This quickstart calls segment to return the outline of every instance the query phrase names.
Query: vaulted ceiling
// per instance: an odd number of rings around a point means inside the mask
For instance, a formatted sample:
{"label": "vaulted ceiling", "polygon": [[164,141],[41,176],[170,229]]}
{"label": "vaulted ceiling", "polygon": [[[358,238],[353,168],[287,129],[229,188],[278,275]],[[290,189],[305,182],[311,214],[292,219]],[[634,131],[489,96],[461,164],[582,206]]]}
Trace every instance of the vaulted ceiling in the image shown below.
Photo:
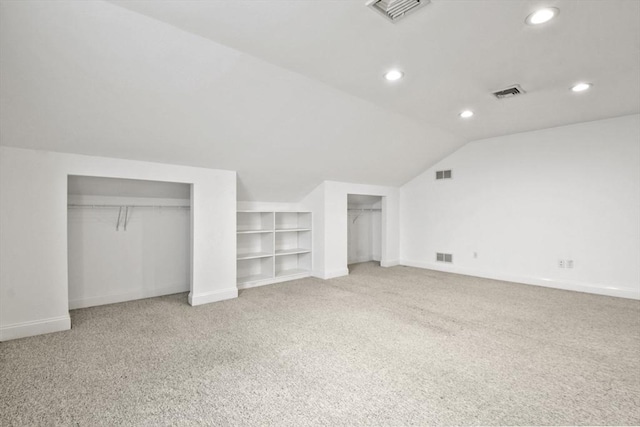
{"label": "vaulted ceiling", "polygon": [[[640,2],[623,0],[577,1],[436,0],[399,22],[392,24],[364,6],[364,0],[93,1],[1,1],[0,9],[0,143],[4,145],[237,170],[239,200],[296,201],[324,179],[399,186],[467,142],[474,139],[640,112]],[[557,19],[535,28],[524,24],[524,18],[541,5],[560,8]],[[528,92],[519,98],[498,101],[489,94],[517,82]],[[405,78],[393,84],[381,77],[392,66],[404,70]],[[568,90],[573,83],[585,80],[595,84],[588,93],[574,94]],[[477,113],[471,120],[461,120],[458,113],[468,107]]]}
{"label": "vaulted ceiling", "polygon": [[[465,139],[470,140],[634,113],[640,111],[640,1],[618,0],[563,1],[553,0],[437,0],[393,24],[365,6],[366,0],[316,1],[275,0],[179,1],[113,0],[114,3],[250,54],[317,80],[423,123],[437,126]],[[542,6],[559,8],[560,14],[552,21],[540,26],[525,25],[525,17]],[[527,90],[527,96],[498,102],[490,93],[515,83]],[[576,96],[567,90],[577,82],[586,80],[596,85],[588,96]],[[406,74],[402,81],[390,85],[381,78],[389,68],[401,68]],[[457,114],[468,107],[477,113],[472,121],[461,121]]]}

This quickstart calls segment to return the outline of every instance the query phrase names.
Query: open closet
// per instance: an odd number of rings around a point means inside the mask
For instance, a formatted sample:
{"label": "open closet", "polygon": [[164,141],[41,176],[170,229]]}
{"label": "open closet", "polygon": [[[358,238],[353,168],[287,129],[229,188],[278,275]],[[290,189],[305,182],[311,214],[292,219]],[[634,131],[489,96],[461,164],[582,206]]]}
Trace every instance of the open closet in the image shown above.
{"label": "open closet", "polygon": [[382,215],[382,196],[357,195],[349,194],[348,199],[348,264],[352,264],[371,261],[380,261],[381,257]]}
{"label": "open closet", "polygon": [[190,229],[191,218],[190,209],[191,190],[189,184],[165,182],[82,176],[68,176],[68,237],[69,305],[70,309],[87,307],[189,291],[191,258]]}

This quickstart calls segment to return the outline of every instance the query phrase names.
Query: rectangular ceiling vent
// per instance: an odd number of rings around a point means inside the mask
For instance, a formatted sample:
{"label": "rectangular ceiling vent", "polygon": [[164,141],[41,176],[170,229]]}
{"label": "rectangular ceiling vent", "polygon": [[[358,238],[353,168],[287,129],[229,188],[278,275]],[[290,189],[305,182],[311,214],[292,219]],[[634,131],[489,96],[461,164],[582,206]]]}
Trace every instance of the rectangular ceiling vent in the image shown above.
{"label": "rectangular ceiling vent", "polygon": [[369,7],[375,10],[384,16],[390,21],[395,22],[406,16],[406,15],[415,11],[421,7],[427,5],[432,0],[370,0],[365,4]]}
{"label": "rectangular ceiling vent", "polygon": [[521,95],[526,93],[522,88],[520,85],[516,84],[507,88],[497,91],[493,93],[494,96],[499,99],[510,98],[516,96]]}

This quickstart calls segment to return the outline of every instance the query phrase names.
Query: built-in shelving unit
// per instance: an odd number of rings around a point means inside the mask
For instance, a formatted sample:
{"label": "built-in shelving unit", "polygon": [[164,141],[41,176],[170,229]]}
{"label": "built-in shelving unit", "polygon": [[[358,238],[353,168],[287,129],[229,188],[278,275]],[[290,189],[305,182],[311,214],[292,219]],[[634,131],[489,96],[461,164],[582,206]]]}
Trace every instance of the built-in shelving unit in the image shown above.
{"label": "built-in shelving unit", "polygon": [[242,289],[310,276],[312,265],[311,249],[312,245],[312,224],[310,212],[277,212],[237,211],[237,288]]}

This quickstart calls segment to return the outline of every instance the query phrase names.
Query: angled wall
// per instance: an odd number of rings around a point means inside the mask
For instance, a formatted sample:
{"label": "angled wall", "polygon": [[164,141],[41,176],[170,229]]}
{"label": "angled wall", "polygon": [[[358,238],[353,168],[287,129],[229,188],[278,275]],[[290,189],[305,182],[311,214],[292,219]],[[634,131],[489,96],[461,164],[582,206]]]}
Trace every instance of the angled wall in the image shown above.
{"label": "angled wall", "polygon": [[[633,115],[475,141],[466,145],[402,187],[400,193],[401,217],[401,264],[538,285],[623,297],[640,298],[640,136],[640,116]],[[436,252],[453,253],[453,264],[436,262]],[[453,180],[436,180],[434,171],[452,169]],[[573,260],[573,268],[560,268],[559,260]]]}

